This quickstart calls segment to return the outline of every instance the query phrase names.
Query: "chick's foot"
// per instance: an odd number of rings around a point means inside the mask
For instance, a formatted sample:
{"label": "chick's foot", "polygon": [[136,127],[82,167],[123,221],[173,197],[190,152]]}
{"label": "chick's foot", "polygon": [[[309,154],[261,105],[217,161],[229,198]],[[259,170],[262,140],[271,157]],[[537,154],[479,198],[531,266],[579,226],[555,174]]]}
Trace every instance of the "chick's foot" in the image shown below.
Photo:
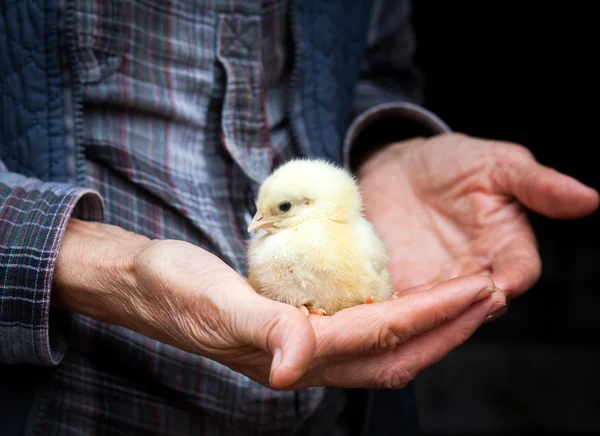
{"label": "chick's foot", "polygon": [[310,313],[308,308],[304,305],[297,306],[299,307],[297,308],[301,311],[308,317],[309,313]]}
{"label": "chick's foot", "polygon": [[310,314],[321,315],[323,316],[326,315],[326,311],[322,309],[319,308],[309,307],[308,310]]}
{"label": "chick's foot", "polygon": [[321,315],[321,316],[326,315],[326,311],[322,309],[313,307],[313,306],[308,304],[306,305],[301,305],[297,307],[307,316],[310,314]]}

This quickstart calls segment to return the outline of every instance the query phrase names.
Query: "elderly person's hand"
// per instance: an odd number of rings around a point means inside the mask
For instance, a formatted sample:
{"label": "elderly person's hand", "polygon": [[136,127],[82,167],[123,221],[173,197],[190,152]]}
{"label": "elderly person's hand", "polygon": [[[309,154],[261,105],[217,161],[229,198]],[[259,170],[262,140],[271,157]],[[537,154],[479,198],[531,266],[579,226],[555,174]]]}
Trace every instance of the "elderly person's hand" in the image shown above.
{"label": "elderly person's hand", "polygon": [[460,134],[444,134],[426,139],[415,139],[391,145],[370,157],[359,169],[367,216],[390,249],[392,282],[398,290],[424,283],[434,284],[464,274],[480,273],[489,276],[510,300],[529,289],[539,277],[541,268],[535,237],[526,217],[524,207],[551,218],[574,219],[588,215],[598,208],[599,198],[597,192],[570,177],[538,163],[525,147],[510,143],[473,138]]}
{"label": "elderly person's hand", "polygon": [[131,329],[151,338],[220,362],[264,385],[279,389],[299,388],[313,386],[368,387],[402,387],[424,368],[436,362],[467,339],[484,321],[488,315],[504,304],[505,296],[496,290],[491,279],[478,275],[458,278],[428,289],[408,291],[397,299],[379,304],[363,305],[342,311],[331,317],[312,315],[308,318],[297,308],[270,300],[255,293],[246,280],[215,256],[191,244],[179,241],[152,241],[114,226],[84,222],[71,219],[60,248],[53,281],[52,305]]}

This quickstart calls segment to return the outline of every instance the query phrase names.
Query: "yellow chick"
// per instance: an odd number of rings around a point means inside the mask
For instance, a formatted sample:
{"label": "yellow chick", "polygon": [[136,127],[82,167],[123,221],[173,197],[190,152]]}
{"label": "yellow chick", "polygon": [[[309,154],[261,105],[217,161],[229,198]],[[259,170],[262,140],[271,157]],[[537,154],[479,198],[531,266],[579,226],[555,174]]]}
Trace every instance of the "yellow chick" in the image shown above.
{"label": "yellow chick", "polygon": [[298,307],[306,314],[332,315],[338,311],[359,304],[385,301],[392,293],[387,265],[388,259],[385,245],[376,233],[374,227],[364,216],[360,188],[351,173],[324,160],[296,159],[283,164],[264,180],[259,190],[257,201],[257,212],[248,228],[248,232],[257,231],[257,236],[250,240],[248,248],[249,282],[258,293],[272,299]]}

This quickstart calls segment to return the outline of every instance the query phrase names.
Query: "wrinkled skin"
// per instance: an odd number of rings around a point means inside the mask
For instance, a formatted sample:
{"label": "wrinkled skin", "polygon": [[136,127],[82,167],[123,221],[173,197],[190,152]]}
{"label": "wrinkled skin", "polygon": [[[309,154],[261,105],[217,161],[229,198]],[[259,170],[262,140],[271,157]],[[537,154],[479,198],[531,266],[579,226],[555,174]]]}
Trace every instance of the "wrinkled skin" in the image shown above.
{"label": "wrinkled skin", "polygon": [[[62,242],[54,274],[52,305],[109,323],[119,325],[180,349],[216,360],[266,386],[281,389],[317,386],[372,387],[402,387],[423,368],[433,363],[468,338],[489,314],[505,303],[504,295],[494,289],[491,279],[476,275],[456,279],[417,293],[408,293],[395,300],[379,304],[360,305],[331,316],[305,315],[295,307],[270,300],[257,294],[243,278],[217,257],[198,247],[182,241],[162,240],[152,241],[114,226],[71,219]],[[277,349],[282,350],[279,365],[273,364]]]}
{"label": "wrinkled skin", "polygon": [[120,325],[183,350],[214,359],[264,385],[280,390],[313,386],[401,388],[425,368],[437,362],[469,338],[486,319],[504,308],[507,297],[511,299],[528,289],[540,275],[540,262],[531,230],[519,203],[551,218],[577,218],[590,213],[598,207],[598,193],[570,178],[538,164],[524,148],[510,144],[478,140],[455,134],[394,144],[368,160],[359,170],[367,214],[390,249],[392,277],[397,293],[384,303],[359,305],[331,316],[305,315],[297,308],[262,297],[252,290],[247,281],[214,255],[183,241],[152,241],[114,226],[70,220],[60,248],[53,278],[52,305],[106,322]]}
{"label": "wrinkled skin", "polygon": [[366,213],[389,248],[391,260],[390,268],[395,289],[400,290],[423,283],[435,283],[464,274],[478,273],[491,276],[496,285],[511,299],[528,290],[539,278],[541,267],[534,234],[527,220],[524,207],[550,218],[573,219],[588,215],[598,208],[598,192],[569,177],[540,164],[526,148],[512,143],[486,140],[452,133],[425,139],[419,138],[391,145],[369,159],[359,170]]}

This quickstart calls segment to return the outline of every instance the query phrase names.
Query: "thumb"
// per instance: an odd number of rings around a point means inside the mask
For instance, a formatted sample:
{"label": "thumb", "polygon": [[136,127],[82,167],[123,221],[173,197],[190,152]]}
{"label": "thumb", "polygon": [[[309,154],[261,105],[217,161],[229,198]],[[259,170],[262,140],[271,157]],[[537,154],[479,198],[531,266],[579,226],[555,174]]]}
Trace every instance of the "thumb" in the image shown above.
{"label": "thumb", "polygon": [[269,382],[273,389],[284,389],[288,388],[298,381],[308,370],[314,356],[316,348],[316,338],[313,327],[306,316],[298,309],[290,305],[274,301],[256,294],[252,299],[253,310],[249,313],[249,318],[245,329],[246,340],[271,355],[272,359]]}
{"label": "thumb", "polygon": [[528,159],[517,159],[510,165],[503,165],[497,166],[497,180],[504,192],[515,197],[528,208],[549,218],[562,219],[573,219],[586,216],[597,210],[599,203],[599,196],[597,191],[585,185],[574,178],[537,163],[532,157]]}

